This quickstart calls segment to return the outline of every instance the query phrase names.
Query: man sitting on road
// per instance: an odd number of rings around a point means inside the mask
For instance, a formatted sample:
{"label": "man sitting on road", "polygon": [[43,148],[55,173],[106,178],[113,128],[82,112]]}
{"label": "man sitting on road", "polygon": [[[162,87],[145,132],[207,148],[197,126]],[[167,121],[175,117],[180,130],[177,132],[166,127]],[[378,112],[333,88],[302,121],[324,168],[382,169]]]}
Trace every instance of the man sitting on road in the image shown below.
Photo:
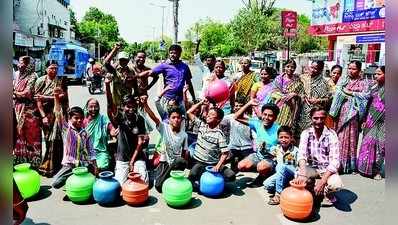
{"label": "man sitting on road", "polygon": [[279,113],[279,108],[273,103],[263,105],[261,109],[262,114],[261,119],[257,118],[242,118],[241,115],[248,110],[249,106],[257,106],[258,104],[257,99],[253,99],[238,110],[235,114],[235,119],[244,124],[249,125],[250,129],[254,131],[255,137],[254,139],[256,144],[256,152],[250,154],[238,163],[238,171],[249,171],[255,169],[259,174],[248,186],[261,186],[266,178],[274,172],[275,164],[273,160],[274,157],[271,153],[270,148],[278,144],[278,136],[277,132],[280,126],[275,121]]}
{"label": "man sitting on road", "polygon": [[337,173],[339,165],[339,141],[335,131],[325,126],[325,121],[327,113],[325,109],[316,105],[310,112],[312,123],[313,126],[303,131],[301,135],[297,160],[299,165],[298,174],[297,178],[300,183],[305,182],[307,183],[307,189],[312,192],[316,196],[325,196],[325,204],[329,205],[333,204],[336,200],[333,193],[339,190],[343,185],[340,177]]}

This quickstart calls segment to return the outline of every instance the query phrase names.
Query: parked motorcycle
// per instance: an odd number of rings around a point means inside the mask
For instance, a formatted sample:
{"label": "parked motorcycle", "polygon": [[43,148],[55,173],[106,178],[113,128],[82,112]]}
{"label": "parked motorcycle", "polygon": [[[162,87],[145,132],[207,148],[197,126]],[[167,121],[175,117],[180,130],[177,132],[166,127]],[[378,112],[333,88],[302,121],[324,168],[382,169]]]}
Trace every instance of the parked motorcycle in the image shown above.
{"label": "parked motorcycle", "polygon": [[87,83],[88,90],[90,94],[95,94],[96,90],[100,90],[100,93],[103,93],[103,80],[102,76],[95,76],[87,78],[88,85]]}

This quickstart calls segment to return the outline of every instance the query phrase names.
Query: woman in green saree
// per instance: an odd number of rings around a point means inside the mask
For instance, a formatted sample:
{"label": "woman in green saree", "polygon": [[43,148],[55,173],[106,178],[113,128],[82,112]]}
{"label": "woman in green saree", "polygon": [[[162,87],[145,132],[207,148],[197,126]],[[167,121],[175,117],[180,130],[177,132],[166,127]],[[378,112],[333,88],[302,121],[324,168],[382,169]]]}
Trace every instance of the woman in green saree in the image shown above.
{"label": "woman in green saree", "polygon": [[273,83],[274,88],[270,96],[280,109],[280,112],[276,121],[279,125],[284,126],[289,126],[293,128],[295,138],[301,135],[297,133],[298,127],[298,118],[300,114],[301,98],[304,93],[304,87],[302,82],[297,74],[294,74],[297,66],[294,60],[291,59],[284,63],[284,73],[283,73],[276,77]]}
{"label": "woman in green saree", "polygon": [[100,108],[99,103],[95,98],[90,98],[87,102],[84,109],[85,113],[85,118],[83,122],[85,129],[89,135],[91,141],[94,148],[96,152],[96,161],[99,172],[111,169],[110,168],[110,160],[111,158],[107,147],[108,141],[108,134],[115,136],[115,130],[110,122],[109,118],[105,115],[100,114]]}

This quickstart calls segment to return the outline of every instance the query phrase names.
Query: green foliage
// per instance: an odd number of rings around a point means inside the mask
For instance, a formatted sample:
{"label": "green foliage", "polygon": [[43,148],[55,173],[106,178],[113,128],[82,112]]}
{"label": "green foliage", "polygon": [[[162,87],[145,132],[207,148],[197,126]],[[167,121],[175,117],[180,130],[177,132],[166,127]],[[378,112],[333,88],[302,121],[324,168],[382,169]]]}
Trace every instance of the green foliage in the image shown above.
{"label": "green foliage", "polygon": [[[186,39],[189,41],[189,45],[187,42],[185,48],[186,54],[193,54],[195,50],[198,36],[200,37],[201,42],[199,50],[204,58],[209,55],[213,55],[221,57],[224,57],[236,54],[241,54],[244,50],[239,46],[238,41],[234,39],[227,24],[225,24],[211,20],[212,19],[207,19],[197,22],[193,27],[189,29],[186,35]],[[190,56],[186,56],[188,59],[192,59],[192,55]]]}
{"label": "green foliage", "polygon": [[283,46],[284,40],[281,35],[280,20],[280,14],[279,10],[273,10],[271,15],[269,16],[264,15],[260,10],[254,10],[242,9],[232,20],[230,23],[230,29],[234,38],[241,41],[242,47],[248,52],[256,50],[274,50],[279,49]]}
{"label": "green foliage", "polygon": [[[217,22],[210,19],[202,20],[196,23],[187,31],[186,36],[187,42],[183,43],[186,50],[184,55],[188,60],[193,56],[187,55],[194,53],[197,36],[201,39],[200,49],[201,55],[204,56],[211,54],[222,57],[237,55],[245,55],[253,51],[281,50],[287,48],[287,40],[283,35],[281,24],[281,9],[271,8],[275,1],[257,1],[253,0],[248,2],[247,6],[239,11],[230,22],[226,24]],[[311,20],[305,15],[298,16],[298,37],[291,39],[291,49],[299,53],[325,49],[327,41],[324,37],[312,37],[307,32]]]}
{"label": "green foliage", "polygon": [[112,15],[104,13],[97,8],[91,6],[79,24],[78,22],[78,30],[81,36],[82,41],[87,42],[93,42],[100,43],[101,47],[108,51],[110,50],[115,42],[120,41],[118,26],[116,19]]}
{"label": "green foliage", "polygon": [[327,47],[327,39],[323,37],[314,37],[309,34],[308,33],[308,29],[310,25],[310,19],[306,16],[301,14],[298,18],[298,29],[297,38],[293,39],[292,45],[292,49],[297,53],[301,53],[310,52],[316,50],[325,50]]}

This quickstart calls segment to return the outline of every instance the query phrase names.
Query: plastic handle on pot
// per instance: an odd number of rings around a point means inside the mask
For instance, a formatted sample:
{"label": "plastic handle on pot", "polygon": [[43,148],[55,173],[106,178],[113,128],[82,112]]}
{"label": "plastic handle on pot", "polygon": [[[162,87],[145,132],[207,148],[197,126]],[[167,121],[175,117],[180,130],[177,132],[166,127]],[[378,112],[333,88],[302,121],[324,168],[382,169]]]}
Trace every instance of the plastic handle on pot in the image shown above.
{"label": "plastic handle on pot", "polygon": [[73,174],[79,175],[82,174],[89,172],[87,171],[89,170],[85,167],[77,167],[72,170]]}
{"label": "plastic handle on pot", "polygon": [[14,167],[16,171],[25,171],[29,169],[31,165],[30,163],[21,163],[23,164],[19,164],[15,166]]}
{"label": "plastic handle on pot", "polygon": [[141,175],[138,173],[134,172],[130,172],[128,175],[128,178],[132,180],[135,180],[140,179]]}
{"label": "plastic handle on pot", "polygon": [[213,170],[213,166],[206,166],[206,169],[205,167],[206,171],[213,173],[218,173],[214,171]]}
{"label": "plastic handle on pot", "polygon": [[170,172],[170,176],[176,178],[183,178],[185,176],[185,172],[183,171],[177,170],[173,170]]}
{"label": "plastic handle on pot", "polygon": [[291,186],[296,188],[301,189],[305,188],[306,184],[305,182],[301,184],[298,183],[296,179],[294,179],[289,182]]}
{"label": "plastic handle on pot", "polygon": [[99,177],[102,178],[109,178],[113,177],[114,173],[110,171],[104,171],[100,173],[99,172]]}

